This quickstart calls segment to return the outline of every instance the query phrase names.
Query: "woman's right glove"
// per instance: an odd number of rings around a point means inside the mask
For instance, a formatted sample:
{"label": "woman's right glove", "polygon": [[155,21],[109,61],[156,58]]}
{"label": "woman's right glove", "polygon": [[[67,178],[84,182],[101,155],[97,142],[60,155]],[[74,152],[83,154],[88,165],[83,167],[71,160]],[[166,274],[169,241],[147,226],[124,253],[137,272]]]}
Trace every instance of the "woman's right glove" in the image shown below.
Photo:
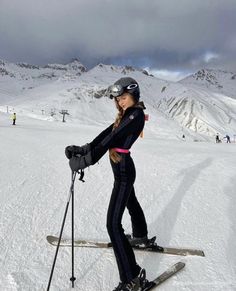
{"label": "woman's right glove", "polygon": [[73,156],[80,155],[84,156],[85,155],[89,152],[91,148],[90,144],[86,144],[82,146],[77,146],[73,145],[67,146],[65,149],[65,154],[68,159],[71,159]]}
{"label": "woman's right glove", "polygon": [[81,169],[84,169],[88,167],[89,166],[94,164],[92,160],[92,156],[90,151],[89,153],[83,156],[74,156],[70,159],[69,164],[70,167],[73,172],[77,172]]}

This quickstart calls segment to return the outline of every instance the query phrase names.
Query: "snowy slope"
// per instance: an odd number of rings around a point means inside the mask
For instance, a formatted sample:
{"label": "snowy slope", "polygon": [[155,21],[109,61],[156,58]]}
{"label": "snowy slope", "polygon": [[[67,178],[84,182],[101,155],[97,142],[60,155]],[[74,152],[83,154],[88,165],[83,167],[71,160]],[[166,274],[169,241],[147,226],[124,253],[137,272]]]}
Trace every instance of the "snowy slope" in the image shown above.
{"label": "snowy slope", "polygon": [[[186,263],[186,269],[162,285],[158,290],[179,291],[229,291],[236,290],[236,258],[235,254],[236,242],[235,196],[236,148],[234,144],[195,143],[162,139],[154,135],[150,123],[146,123],[145,138],[138,140],[131,150],[137,169],[136,192],[146,214],[150,237],[157,234],[159,243],[164,245],[200,248],[205,251],[206,258],[192,257],[183,258],[158,254],[136,253],[138,263],[146,268],[149,279],[164,271],[168,266],[180,260]],[[70,183],[70,171],[64,153],[64,147],[69,144],[82,144],[88,142],[104,128],[105,121],[103,126],[93,126],[77,123],[66,123],[45,121],[22,116],[15,127],[9,124],[9,115],[0,112],[0,137],[1,141],[0,174],[0,235],[1,239],[0,250],[0,291],[33,291],[46,290],[53,259],[55,252],[55,248],[47,244],[45,238],[48,233],[58,235],[67,200]],[[95,165],[86,170],[85,183],[76,181],[75,190],[75,225],[76,237],[92,239],[107,240],[106,223],[106,214],[113,181],[107,154]],[[75,272],[76,280],[74,290],[89,291],[102,291],[111,290],[119,281],[113,250],[75,249]],[[70,249],[60,249],[53,279],[51,290],[58,291],[71,290],[70,280],[71,274],[71,256]],[[63,236],[70,237],[70,213],[69,213]],[[131,230],[128,213],[125,213],[124,226],[127,232]]]}

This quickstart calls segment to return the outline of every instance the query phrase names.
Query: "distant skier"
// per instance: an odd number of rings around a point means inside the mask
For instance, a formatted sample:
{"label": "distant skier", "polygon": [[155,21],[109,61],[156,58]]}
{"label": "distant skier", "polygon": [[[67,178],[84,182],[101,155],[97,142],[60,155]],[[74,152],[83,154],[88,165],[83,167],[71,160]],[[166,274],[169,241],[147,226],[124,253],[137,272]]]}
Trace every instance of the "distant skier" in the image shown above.
{"label": "distant skier", "polygon": [[14,113],[12,117],[13,122],[12,125],[15,125],[16,123],[16,113]]}
{"label": "distant skier", "polygon": [[219,133],[217,133],[216,136],[216,143],[220,143]]}
{"label": "distant skier", "polygon": [[230,137],[227,133],[225,137],[226,138],[226,142],[229,143],[231,143],[230,138]]}
{"label": "distant skier", "polygon": [[[150,284],[146,277],[145,271],[137,264],[131,244],[135,242],[137,244],[144,244],[148,242],[147,233],[147,225],[143,211],[136,197],[134,187],[135,176],[136,176],[134,163],[130,155],[130,148],[139,136],[142,131],[144,126],[145,118],[143,110],[145,109],[143,102],[139,102],[140,92],[138,83],[132,78],[126,77],[118,80],[111,86],[107,90],[109,97],[114,99],[118,112],[115,122],[103,131],[90,143],[83,146],[66,146],[65,153],[68,159],[70,159],[69,165],[74,172],[94,164],[109,150],[110,160],[114,176],[114,183],[107,215],[107,229],[112,243],[118,266],[121,281],[114,291],[130,291],[143,290],[144,286],[149,286]],[[133,237],[130,241],[125,234],[121,223],[123,214],[126,207],[128,208],[132,223]]]}

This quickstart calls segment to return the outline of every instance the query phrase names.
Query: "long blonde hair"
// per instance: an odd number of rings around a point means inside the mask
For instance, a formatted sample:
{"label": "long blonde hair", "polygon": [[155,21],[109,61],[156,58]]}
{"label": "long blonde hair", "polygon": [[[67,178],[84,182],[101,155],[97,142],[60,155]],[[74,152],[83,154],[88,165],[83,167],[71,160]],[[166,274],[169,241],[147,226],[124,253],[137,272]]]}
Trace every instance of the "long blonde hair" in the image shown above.
{"label": "long blonde hair", "polygon": [[[118,113],[115,120],[113,128],[113,130],[117,128],[119,125],[123,116],[125,111],[119,105],[115,97],[115,103],[117,110],[118,108]],[[120,154],[117,153],[114,149],[110,149],[109,152],[110,159],[115,163],[119,163],[120,162],[122,158]],[[138,102],[134,100],[133,95],[130,94],[132,97],[135,103],[134,102],[134,107],[138,107],[144,109],[142,110],[147,109],[142,101],[138,101]]]}
{"label": "long blonde hair", "polygon": [[[124,114],[124,110],[119,105],[116,99],[114,99],[115,101],[116,106],[118,110],[118,114],[117,115],[114,123],[113,130],[118,127]],[[122,158],[121,155],[118,154],[114,149],[110,149],[109,152],[110,159],[115,163],[116,163],[120,162]]]}

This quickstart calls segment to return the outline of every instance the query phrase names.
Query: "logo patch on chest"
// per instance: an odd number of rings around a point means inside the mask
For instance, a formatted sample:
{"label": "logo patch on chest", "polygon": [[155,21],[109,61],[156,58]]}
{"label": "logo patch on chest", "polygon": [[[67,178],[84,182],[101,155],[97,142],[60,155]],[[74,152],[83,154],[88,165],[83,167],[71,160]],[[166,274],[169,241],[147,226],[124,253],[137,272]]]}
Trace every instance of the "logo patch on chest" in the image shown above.
{"label": "logo patch on chest", "polygon": [[130,115],[129,118],[131,120],[135,119],[134,118],[134,115]]}

